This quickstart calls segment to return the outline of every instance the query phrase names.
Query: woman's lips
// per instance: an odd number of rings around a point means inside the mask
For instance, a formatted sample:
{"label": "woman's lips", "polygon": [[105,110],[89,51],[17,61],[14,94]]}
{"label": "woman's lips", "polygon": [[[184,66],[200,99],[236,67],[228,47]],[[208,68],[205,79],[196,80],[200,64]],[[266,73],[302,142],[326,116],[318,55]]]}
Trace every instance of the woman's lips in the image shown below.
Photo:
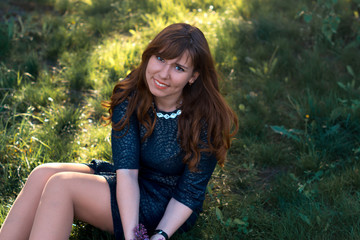
{"label": "woman's lips", "polygon": [[154,81],[155,85],[157,88],[162,90],[167,88],[168,86],[168,85],[154,78]]}

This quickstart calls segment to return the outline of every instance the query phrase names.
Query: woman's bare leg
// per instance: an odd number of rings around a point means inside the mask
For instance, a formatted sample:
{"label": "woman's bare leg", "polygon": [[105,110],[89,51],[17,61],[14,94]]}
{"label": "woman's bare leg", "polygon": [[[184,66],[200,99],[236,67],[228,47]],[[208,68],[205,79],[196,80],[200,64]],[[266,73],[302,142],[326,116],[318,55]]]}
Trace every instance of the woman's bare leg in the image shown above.
{"label": "woman's bare leg", "polygon": [[71,172],[62,172],[54,175],[50,178],[46,185],[39,204],[30,236],[29,240],[45,240],[50,239],[54,240],[59,239],[68,239],[71,231],[71,228],[74,217],[90,224],[105,231],[113,232],[113,225],[111,212],[110,195],[110,190],[106,180],[102,176],[79,173]]}
{"label": "woman's bare leg", "polygon": [[28,239],[30,234],[34,219],[44,187],[51,176],[62,171],[72,172],[93,173],[93,170],[84,164],[64,163],[50,163],[41,165],[34,169],[30,175],[24,187],[21,191],[8,214],[0,230],[0,240],[17,240]]}

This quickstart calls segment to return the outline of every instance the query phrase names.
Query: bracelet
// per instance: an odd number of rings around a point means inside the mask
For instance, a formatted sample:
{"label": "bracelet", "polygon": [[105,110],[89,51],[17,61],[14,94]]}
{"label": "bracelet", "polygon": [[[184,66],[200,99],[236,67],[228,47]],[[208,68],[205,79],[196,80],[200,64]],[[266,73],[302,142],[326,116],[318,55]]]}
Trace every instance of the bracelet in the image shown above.
{"label": "bracelet", "polygon": [[168,240],[169,239],[167,233],[160,229],[157,229],[157,231],[156,229],[154,233],[157,234],[159,234],[165,237],[166,240]]}

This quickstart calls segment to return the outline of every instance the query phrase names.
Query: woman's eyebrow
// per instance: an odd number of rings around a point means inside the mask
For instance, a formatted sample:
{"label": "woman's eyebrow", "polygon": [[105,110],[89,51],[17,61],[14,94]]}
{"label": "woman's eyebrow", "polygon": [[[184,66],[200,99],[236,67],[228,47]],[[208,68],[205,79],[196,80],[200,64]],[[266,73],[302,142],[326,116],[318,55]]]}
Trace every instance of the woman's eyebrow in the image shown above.
{"label": "woman's eyebrow", "polygon": [[183,65],[176,62],[175,64],[181,67],[182,68],[186,69],[186,70],[190,68],[188,67]]}

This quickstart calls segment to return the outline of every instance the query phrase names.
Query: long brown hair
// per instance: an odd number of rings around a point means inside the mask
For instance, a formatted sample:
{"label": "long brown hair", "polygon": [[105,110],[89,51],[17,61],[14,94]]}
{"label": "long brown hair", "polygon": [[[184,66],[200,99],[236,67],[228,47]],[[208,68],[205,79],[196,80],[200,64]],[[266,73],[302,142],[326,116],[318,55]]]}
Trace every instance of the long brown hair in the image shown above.
{"label": "long brown hair", "polygon": [[[140,66],[133,70],[129,76],[124,80],[116,84],[111,97],[111,101],[104,104],[109,110],[110,116],[103,118],[111,123],[112,114],[114,107],[126,99],[130,100],[125,114],[118,124],[112,123],[113,130],[122,130],[129,122],[130,116],[136,111],[138,120],[147,130],[143,140],[152,134],[156,121],[156,117],[152,119],[149,114],[149,110],[155,112],[153,104],[153,97],[147,85],[146,78],[146,68],[149,60],[152,55],[160,56],[165,59],[174,59],[187,52],[194,66],[194,72],[198,72],[199,75],[194,84],[185,86],[183,90],[183,95],[181,108],[182,112],[178,120],[179,138],[181,147],[185,154],[183,160],[188,166],[191,171],[195,171],[200,159],[201,152],[209,152],[215,155],[219,164],[223,166],[226,156],[227,151],[230,146],[231,139],[238,130],[238,120],[236,115],[226,102],[219,92],[218,75],[216,71],[214,62],[206,39],[202,32],[197,28],[188,24],[182,23],[177,23],[169,26],[164,29],[151,41],[142,55],[142,60]],[[207,131],[207,142],[201,141],[201,131]]]}

